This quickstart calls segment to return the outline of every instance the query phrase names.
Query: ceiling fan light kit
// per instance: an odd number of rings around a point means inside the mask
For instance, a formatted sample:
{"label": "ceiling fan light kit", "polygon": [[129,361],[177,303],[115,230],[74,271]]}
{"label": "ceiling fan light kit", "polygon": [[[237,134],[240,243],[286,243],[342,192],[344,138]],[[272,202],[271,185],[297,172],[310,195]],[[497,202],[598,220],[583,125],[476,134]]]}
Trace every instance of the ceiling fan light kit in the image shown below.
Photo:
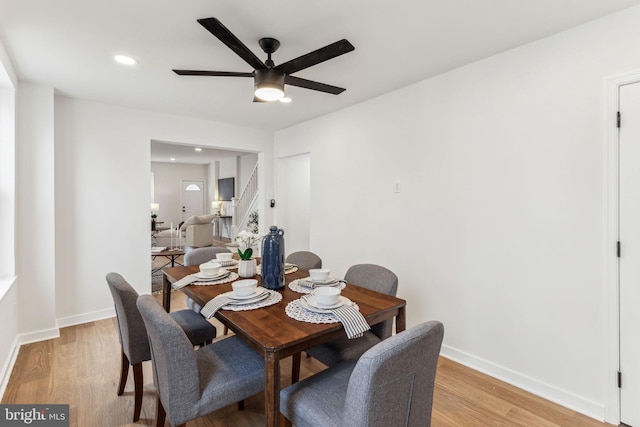
{"label": "ceiling fan light kit", "polygon": [[248,64],[254,68],[253,72],[204,71],[196,70],[172,70],[178,75],[201,76],[254,77],[254,102],[275,101],[284,98],[284,84],[336,95],[340,94],[346,89],[293,76],[291,74],[352,51],[356,48],[347,40],[343,39],[309,53],[276,66],[270,55],[280,47],[280,42],[273,38],[261,38],[258,43],[268,57],[264,63],[216,18],[207,18],[197,20],[201,25],[244,60]]}
{"label": "ceiling fan light kit", "polygon": [[255,74],[254,78],[255,84],[255,96],[264,101],[276,101],[280,99],[284,96],[284,90],[285,78],[284,73],[274,69],[266,69],[262,70],[255,70]]}

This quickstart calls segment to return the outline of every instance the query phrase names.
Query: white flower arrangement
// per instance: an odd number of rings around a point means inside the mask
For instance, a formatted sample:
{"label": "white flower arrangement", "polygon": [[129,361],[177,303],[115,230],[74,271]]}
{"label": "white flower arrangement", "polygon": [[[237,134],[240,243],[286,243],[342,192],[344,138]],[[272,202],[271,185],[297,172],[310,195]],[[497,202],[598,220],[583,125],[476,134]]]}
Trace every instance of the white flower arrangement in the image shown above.
{"label": "white flower arrangement", "polygon": [[253,246],[258,243],[264,236],[256,233],[252,233],[244,230],[239,232],[235,239],[239,244],[238,253],[242,261],[243,260],[250,260],[253,253],[252,245]]}

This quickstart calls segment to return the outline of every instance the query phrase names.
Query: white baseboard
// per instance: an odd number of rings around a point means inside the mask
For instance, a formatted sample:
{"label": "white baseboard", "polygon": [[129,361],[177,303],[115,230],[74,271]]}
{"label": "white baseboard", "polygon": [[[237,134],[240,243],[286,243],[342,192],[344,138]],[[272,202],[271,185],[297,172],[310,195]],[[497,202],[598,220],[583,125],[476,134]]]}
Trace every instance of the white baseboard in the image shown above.
{"label": "white baseboard", "polygon": [[29,333],[23,334],[19,334],[17,337],[20,346],[21,345],[52,339],[59,338],[60,334],[59,332],[59,328],[48,329]]}
{"label": "white baseboard", "polygon": [[0,401],[2,400],[5,391],[16,361],[19,352],[20,346],[18,342],[18,337],[16,336],[12,345],[11,353],[3,367],[0,373]]}
{"label": "white baseboard", "polygon": [[486,360],[482,359],[449,346],[443,345],[441,351],[442,356],[507,383],[543,398],[600,421],[604,421],[605,415],[605,408],[604,403],[598,403],[575,394],[558,388]]}
{"label": "white baseboard", "polygon": [[72,316],[58,319],[57,323],[59,327],[64,327],[87,323],[113,317],[115,317],[116,313],[114,308],[106,309],[84,314],[76,316]]}

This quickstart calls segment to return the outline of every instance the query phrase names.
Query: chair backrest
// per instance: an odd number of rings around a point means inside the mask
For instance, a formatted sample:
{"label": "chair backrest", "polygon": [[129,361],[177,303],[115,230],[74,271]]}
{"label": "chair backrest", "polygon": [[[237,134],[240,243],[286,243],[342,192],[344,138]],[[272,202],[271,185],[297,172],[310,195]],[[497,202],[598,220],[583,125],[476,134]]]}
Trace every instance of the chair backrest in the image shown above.
{"label": "chair backrest", "polygon": [[[391,271],[384,267],[373,264],[357,264],[350,267],[347,271],[344,278],[347,282],[392,296],[396,296],[398,284],[398,277]],[[372,332],[378,336],[382,340],[389,338],[392,335],[393,321],[390,319],[372,326]]]}
{"label": "chair backrest", "polygon": [[197,404],[200,398],[200,387],[199,374],[195,352],[191,343],[182,329],[170,315],[164,310],[152,295],[143,295],[138,298],[137,306],[147,329],[151,350],[154,378],[154,383],[157,389],[160,400],[170,420],[176,424],[181,424],[183,420],[194,419],[197,415]]}
{"label": "chair backrest", "polygon": [[150,350],[147,336],[147,332],[140,314],[136,306],[138,294],[134,288],[118,273],[112,272],[106,275],[106,280],[113,298],[118,322],[119,336],[123,351],[132,365],[146,361],[151,359]]}
{"label": "chair backrest", "polygon": [[442,322],[430,321],[418,325],[394,336],[374,346],[361,356],[350,376],[345,404],[343,426],[352,426],[386,427],[391,426],[430,426],[437,363],[444,333]]}
{"label": "chair backrest", "polygon": [[312,252],[306,251],[298,251],[290,254],[286,257],[285,262],[297,265],[299,269],[304,270],[316,269],[322,267],[322,261],[320,257]]}
{"label": "chair backrest", "polygon": [[206,262],[216,258],[216,253],[227,253],[231,251],[226,248],[218,247],[207,247],[195,248],[190,250],[185,253],[184,258],[184,265],[198,265]]}

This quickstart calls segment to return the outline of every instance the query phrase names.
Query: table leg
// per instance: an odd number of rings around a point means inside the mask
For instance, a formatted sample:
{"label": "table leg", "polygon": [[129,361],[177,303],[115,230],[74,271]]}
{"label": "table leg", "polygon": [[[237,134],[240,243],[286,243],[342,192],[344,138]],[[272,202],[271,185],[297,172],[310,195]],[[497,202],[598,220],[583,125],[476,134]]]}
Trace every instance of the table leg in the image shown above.
{"label": "table leg", "polygon": [[171,293],[171,285],[166,274],[163,273],[162,288],[162,304],[166,311],[170,313]]}
{"label": "table leg", "polygon": [[396,318],[396,333],[403,332],[406,328],[406,307],[402,306],[399,310],[398,316]]}
{"label": "table leg", "polygon": [[276,352],[265,352],[265,417],[266,415],[265,425],[269,427],[274,427],[278,426],[280,419],[279,413],[280,387],[280,373],[279,354]]}
{"label": "table leg", "polygon": [[297,352],[299,353],[295,353],[292,357],[292,384],[297,383],[299,380],[300,369],[301,359],[301,352]]}

